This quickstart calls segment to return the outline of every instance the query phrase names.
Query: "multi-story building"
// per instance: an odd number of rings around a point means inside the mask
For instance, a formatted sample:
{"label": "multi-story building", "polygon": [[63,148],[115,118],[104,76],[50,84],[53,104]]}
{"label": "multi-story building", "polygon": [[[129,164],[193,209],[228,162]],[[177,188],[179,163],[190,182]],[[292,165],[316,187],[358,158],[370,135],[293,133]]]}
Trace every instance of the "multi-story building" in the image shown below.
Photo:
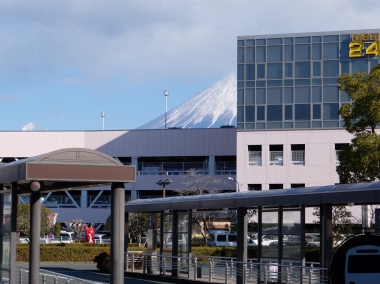
{"label": "multi-story building", "polygon": [[[159,179],[166,178],[172,179],[172,183],[166,187],[166,196],[177,195],[175,189],[186,189],[184,176],[188,170],[193,169],[197,174],[210,176],[215,179],[227,182],[216,186],[220,191],[233,191],[236,187],[235,181],[229,181],[228,177],[236,180],[236,128],[221,128],[219,129],[178,129],[156,130],[108,131],[60,131],[0,132],[0,163],[8,163],[23,158],[35,156],[64,148],[86,148],[102,152],[118,159],[124,164],[136,166],[136,183],[126,183],[126,201],[136,198],[149,198],[162,197],[162,187],[156,184]],[[86,222],[97,223],[104,223],[110,213],[110,186],[60,192],[53,192],[43,196],[42,204],[50,208],[53,212],[58,213],[58,221],[65,222],[79,219]],[[21,202],[28,202],[28,196],[23,196]]]}
{"label": "multi-story building", "polygon": [[[237,128],[203,129],[185,129],[114,131],[37,132],[0,132],[0,156],[3,163],[19,158],[33,156],[63,148],[78,147],[97,150],[119,159],[122,163],[135,165],[137,170],[137,181],[126,185],[126,199],[162,197],[162,188],[156,184],[157,180],[167,176],[174,182],[166,188],[167,196],[173,194],[172,190],[184,188],[183,177],[187,170],[195,168],[198,173],[226,180],[230,176],[229,186],[222,186],[221,190],[262,190],[334,184],[340,182],[336,173],[337,153],[341,146],[350,142],[352,136],[345,131],[338,112],[341,105],[350,102],[348,95],[337,90],[337,79],[343,73],[368,72],[379,63],[379,30],[252,36],[239,36],[237,43]],[[59,214],[57,220],[64,221],[77,219],[97,223],[104,222],[110,213],[110,192],[108,187],[76,191],[52,193],[44,197],[43,204]],[[312,222],[308,213],[307,222]]]}
{"label": "multi-story building", "polygon": [[340,182],[336,173],[337,153],[343,144],[350,143],[352,136],[343,129],[343,122],[338,113],[341,106],[351,101],[348,95],[337,88],[337,79],[342,74],[351,74],[357,72],[368,72],[379,63],[379,30],[362,30],[356,31],[322,32],[315,33],[239,36],[237,42],[237,179],[242,185],[242,190],[261,190],[333,184]]}

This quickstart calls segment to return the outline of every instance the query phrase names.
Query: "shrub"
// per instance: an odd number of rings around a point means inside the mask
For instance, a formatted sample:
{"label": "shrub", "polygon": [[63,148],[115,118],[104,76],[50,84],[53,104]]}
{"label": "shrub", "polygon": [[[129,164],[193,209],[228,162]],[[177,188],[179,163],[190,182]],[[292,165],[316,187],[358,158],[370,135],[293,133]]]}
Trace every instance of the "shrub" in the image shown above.
{"label": "shrub", "polygon": [[109,271],[111,266],[110,259],[110,254],[106,253],[107,252],[102,252],[102,253],[96,256],[95,257],[93,260],[96,264],[97,269],[101,271]]}

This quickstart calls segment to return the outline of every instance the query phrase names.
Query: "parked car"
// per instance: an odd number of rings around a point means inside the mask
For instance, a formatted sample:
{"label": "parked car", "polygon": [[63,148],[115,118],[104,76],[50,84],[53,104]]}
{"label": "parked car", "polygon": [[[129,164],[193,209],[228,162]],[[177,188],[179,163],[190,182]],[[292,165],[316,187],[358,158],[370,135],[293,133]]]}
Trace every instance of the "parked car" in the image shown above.
{"label": "parked car", "polygon": [[236,246],[237,237],[236,233],[231,233],[230,231],[216,230],[211,230],[207,237],[207,245],[210,246]]}
{"label": "parked car", "polygon": [[73,243],[74,241],[74,232],[61,232],[60,236],[62,244],[63,243]]}
{"label": "parked car", "polygon": [[110,243],[110,238],[105,234],[95,234],[94,237],[94,243],[102,243],[100,244],[106,243]]}

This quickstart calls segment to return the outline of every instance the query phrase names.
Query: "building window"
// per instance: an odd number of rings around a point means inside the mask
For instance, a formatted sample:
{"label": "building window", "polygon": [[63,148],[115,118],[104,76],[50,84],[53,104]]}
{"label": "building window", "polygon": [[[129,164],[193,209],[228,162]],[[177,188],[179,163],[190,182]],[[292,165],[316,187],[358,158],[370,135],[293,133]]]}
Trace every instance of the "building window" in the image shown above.
{"label": "building window", "polygon": [[270,157],[269,165],[274,165],[283,166],[283,145],[269,145]]}
{"label": "building window", "polygon": [[305,186],[305,184],[291,184],[291,188],[304,188]]}
{"label": "building window", "polygon": [[272,190],[283,189],[283,184],[269,184],[269,190]]}
{"label": "building window", "polygon": [[262,185],[260,184],[248,184],[248,191],[261,191],[262,189]]}
{"label": "building window", "polygon": [[295,145],[291,145],[292,157],[291,163],[294,165],[299,165],[304,166],[305,164],[305,145],[303,144],[293,144]]}
{"label": "building window", "polygon": [[262,166],[262,146],[260,145],[249,145],[248,147],[249,161],[249,165]]}
{"label": "building window", "polygon": [[336,154],[335,163],[336,165],[340,165],[340,162],[338,156],[339,151],[344,147],[348,147],[350,145],[347,143],[336,143],[335,146],[335,156]]}

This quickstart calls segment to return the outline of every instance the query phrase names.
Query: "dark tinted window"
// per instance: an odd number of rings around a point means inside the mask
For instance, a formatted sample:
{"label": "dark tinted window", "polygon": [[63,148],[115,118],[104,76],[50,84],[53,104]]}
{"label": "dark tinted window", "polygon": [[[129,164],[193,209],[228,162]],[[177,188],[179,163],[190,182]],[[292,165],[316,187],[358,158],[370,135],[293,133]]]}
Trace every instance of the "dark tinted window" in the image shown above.
{"label": "dark tinted window", "polygon": [[310,114],[310,104],[295,104],[295,120],[310,120],[311,115]]}
{"label": "dark tinted window", "polygon": [[227,240],[227,236],[225,235],[217,235],[217,241],[220,242],[225,242]]}
{"label": "dark tinted window", "polygon": [[282,105],[268,105],[267,108],[267,121],[282,121]]}

